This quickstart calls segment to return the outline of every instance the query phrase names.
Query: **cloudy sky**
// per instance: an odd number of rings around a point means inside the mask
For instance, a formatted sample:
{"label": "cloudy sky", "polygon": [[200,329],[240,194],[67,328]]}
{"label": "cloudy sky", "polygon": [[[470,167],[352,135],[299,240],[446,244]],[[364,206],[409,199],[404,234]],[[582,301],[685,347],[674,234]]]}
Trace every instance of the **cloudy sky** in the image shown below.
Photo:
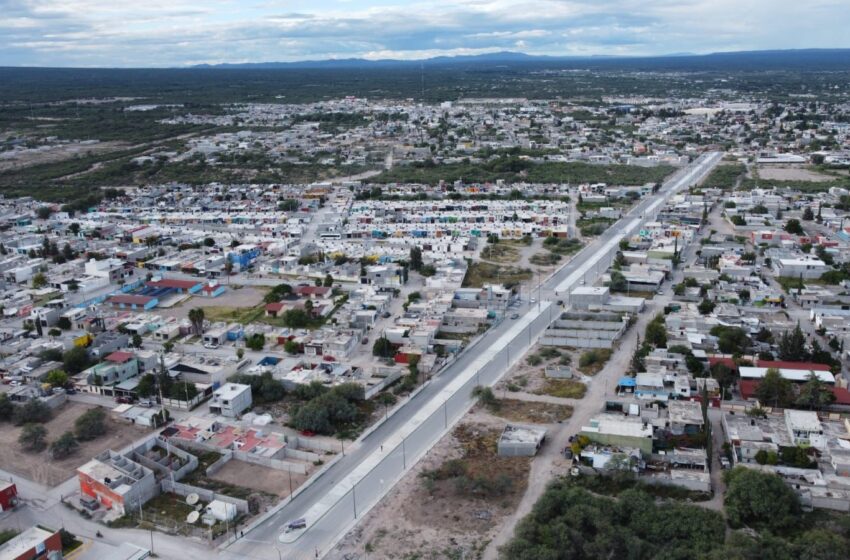
{"label": "cloudy sky", "polygon": [[135,0],[0,0],[0,66],[107,66],[130,67],[180,66],[202,63],[281,61],[350,57],[415,59],[438,55],[469,54],[506,50],[555,55],[641,55],[762,49],[850,47],[850,11],[847,0],[373,0]]}

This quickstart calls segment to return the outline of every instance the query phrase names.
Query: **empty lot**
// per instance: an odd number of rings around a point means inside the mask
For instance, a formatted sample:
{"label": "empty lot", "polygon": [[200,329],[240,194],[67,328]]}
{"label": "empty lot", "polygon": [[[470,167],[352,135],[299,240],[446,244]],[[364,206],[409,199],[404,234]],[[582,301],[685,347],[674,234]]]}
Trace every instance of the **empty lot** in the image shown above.
{"label": "empty lot", "polygon": [[[227,463],[217,472],[209,478],[237,486],[245,487],[254,490],[276,495],[282,498],[290,495],[290,474],[286,471],[282,471],[234,459]],[[304,475],[292,473],[291,478],[292,490],[297,489],[308,477]]]}
{"label": "empty lot", "polygon": [[[30,453],[22,450],[18,442],[18,438],[22,428],[8,424],[0,432],[0,448],[4,449],[0,456],[0,468],[38,483],[50,486],[55,486],[75,475],[76,468],[90,460],[94,456],[107,449],[119,450],[145,435],[146,430],[115,420],[107,414],[107,434],[93,441],[81,442],[76,452],[69,457],[59,460],[52,460],[47,450],[36,453]],[[73,429],[75,419],[94,406],[71,402],[67,402],[54,412],[52,419],[44,425],[48,432],[47,437],[48,442],[52,442],[65,432]]]}

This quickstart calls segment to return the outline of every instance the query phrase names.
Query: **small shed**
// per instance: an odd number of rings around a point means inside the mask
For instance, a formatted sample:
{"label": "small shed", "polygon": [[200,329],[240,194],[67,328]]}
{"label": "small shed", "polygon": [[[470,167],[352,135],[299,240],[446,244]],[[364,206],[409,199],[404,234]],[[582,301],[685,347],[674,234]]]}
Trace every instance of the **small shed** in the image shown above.
{"label": "small shed", "polygon": [[521,425],[507,424],[500,437],[497,447],[498,455],[503,457],[518,456],[534,456],[537,452],[542,444],[546,434],[546,429],[541,427]]}

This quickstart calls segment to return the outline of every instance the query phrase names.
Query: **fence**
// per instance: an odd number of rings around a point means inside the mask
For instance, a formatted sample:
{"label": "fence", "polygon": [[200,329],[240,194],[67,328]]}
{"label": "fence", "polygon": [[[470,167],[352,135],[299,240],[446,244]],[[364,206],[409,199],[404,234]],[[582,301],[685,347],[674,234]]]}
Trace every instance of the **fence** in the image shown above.
{"label": "fence", "polygon": [[216,500],[232,504],[236,507],[239,512],[244,513],[249,512],[249,506],[247,501],[214,492],[210,490],[183,483],[173,482],[168,479],[163,479],[161,482],[162,491],[167,493],[171,492],[181,496],[187,496],[192,493],[197,494],[203,501],[210,502]]}
{"label": "fence", "polygon": [[302,463],[294,463],[286,461],[264,457],[238,451],[234,451],[233,454],[235,459],[273,469],[305,475],[307,474],[307,465]]}
{"label": "fence", "polygon": [[[413,430],[387,451],[369,471],[317,519],[311,522],[311,533],[315,540],[331,544],[340,534],[340,528],[348,527],[380,500],[383,496],[404,473],[409,465],[413,464],[427,452],[468,410],[474,401],[472,393],[476,385],[493,385],[510,366],[518,361],[558,314],[559,310],[556,306],[546,303],[540,314],[498,351],[483,356],[472,363],[467,370],[475,372],[465,378],[463,373],[453,380],[434,399],[442,402],[426,408],[431,410]],[[298,550],[295,544],[292,550]]]}

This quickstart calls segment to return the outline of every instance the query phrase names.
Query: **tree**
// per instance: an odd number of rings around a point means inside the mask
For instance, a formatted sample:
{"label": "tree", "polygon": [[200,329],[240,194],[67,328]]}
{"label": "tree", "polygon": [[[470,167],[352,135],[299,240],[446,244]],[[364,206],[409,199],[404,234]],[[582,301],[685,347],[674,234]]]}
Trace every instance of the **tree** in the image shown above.
{"label": "tree", "polygon": [[57,321],[56,325],[59,329],[66,330],[70,330],[72,327],[72,323],[69,318],[61,315]]}
{"label": "tree", "polygon": [[45,220],[49,219],[53,212],[52,208],[48,206],[39,206],[36,211],[36,215],[38,219]]}
{"label": "tree", "polygon": [[812,207],[806,207],[803,212],[802,216],[802,220],[806,221],[810,221],[814,220],[814,214],[811,208]]}
{"label": "tree", "polygon": [[134,333],[132,336],[131,341],[132,346],[137,349],[142,347],[143,342],[142,338],[138,333]]}
{"label": "tree", "polygon": [[46,423],[50,418],[52,413],[50,408],[40,399],[29,399],[25,404],[15,407],[13,414],[14,424],[21,425],[31,423]]}
{"label": "tree", "polygon": [[803,384],[800,388],[799,394],[795,402],[797,407],[815,410],[820,410],[831,404],[835,401],[835,396],[832,390],[825,384],[820,379],[813,371],[809,376],[807,382]]}
{"label": "tree", "polygon": [[201,336],[203,333],[203,326],[205,318],[205,313],[203,308],[192,308],[188,314],[188,318],[192,324],[193,330],[197,336]]}
{"label": "tree", "polygon": [[62,459],[71,455],[78,449],[79,444],[73,433],[69,431],[67,431],[50,445],[50,454],[53,459]]}
{"label": "tree", "polygon": [[328,273],[325,277],[323,282],[323,286],[329,288],[333,286],[334,280],[333,276],[332,275]]}
{"label": "tree", "polygon": [[647,325],[645,333],[645,342],[659,348],[667,347],[667,338],[666,325],[663,316],[659,314],[651,321]]}
{"label": "tree", "polygon": [[284,350],[289,354],[294,355],[300,353],[300,345],[293,340],[287,340],[284,344]]}
{"label": "tree", "polygon": [[136,388],[136,394],[140,397],[147,398],[155,394],[156,390],[156,375],[149,373],[140,377],[139,381]]}
{"label": "tree", "polygon": [[282,318],[284,325],[290,328],[304,328],[308,326],[310,321],[310,316],[302,309],[294,308],[285,311]]}
{"label": "tree", "polygon": [[803,235],[804,231],[799,220],[791,218],[787,221],[785,225],[784,230],[789,233],[797,235]]}
{"label": "tree", "polygon": [[767,529],[778,532],[794,529],[799,522],[800,504],[795,493],[779,476],[742,467],[737,467],[724,474],[727,487],[724,503],[729,524],[734,527],[748,526]]}
{"label": "tree", "polygon": [[757,388],[755,393],[760,402],[769,406],[776,407],[784,407],[788,405],[792,402],[792,387],[790,381],[782,377],[778,369],[774,368],[769,368],[762,379]]}
{"label": "tree", "polygon": [[174,342],[170,341],[167,341],[163,343],[163,350],[165,353],[169,353],[173,351],[174,347]]}
{"label": "tree", "polygon": [[74,222],[69,225],[69,228],[68,228],[72,235],[76,236],[79,234],[80,230],[80,224],[76,222]]}
{"label": "tree", "polygon": [[395,352],[393,346],[387,338],[382,336],[377,339],[373,345],[373,349],[372,350],[373,356],[379,357],[388,358],[393,356]]}
{"label": "tree", "polygon": [[44,273],[40,272],[33,276],[32,281],[32,287],[35,289],[39,289],[45,287],[47,284],[47,279]]}
{"label": "tree", "polygon": [[778,343],[778,349],[779,359],[785,361],[806,361],[809,357],[806,347],[806,338],[798,322],[795,328],[790,332],[783,333]]}
{"label": "tree", "polygon": [[45,427],[39,424],[31,423],[24,425],[18,439],[19,444],[27,451],[34,452],[39,452],[46,448],[47,444],[46,439],[47,435],[47,431]]}
{"label": "tree", "polygon": [[8,421],[12,419],[15,411],[15,406],[12,402],[8,397],[7,393],[0,393],[0,421]]}
{"label": "tree", "polygon": [[714,309],[716,305],[714,302],[706,298],[702,300],[700,304],[696,307],[701,315],[707,315],[711,313]]}
{"label": "tree", "polygon": [[620,292],[628,290],[628,282],[625,277],[620,271],[613,270],[610,275],[609,289],[613,292]]}
{"label": "tree", "polygon": [[410,268],[415,271],[419,271],[423,265],[422,255],[422,251],[420,247],[416,246],[410,249],[409,260]]}
{"label": "tree", "polygon": [[47,373],[44,380],[45,382],[50,384],[54,387],[64,387],[68,382],[68,378],[67,374],[63,371],[58,369],[54,369]]}
{"label": "tree", "polygon": [[241,361],[244,356],[245,352],[243,348],[238,348],[236,352],[237,359]]}
{"label": "tree", "polygon": [[734,371],[723,363],[716,363],[711,368],[711,376],[717,381],[721,388],[721,390],[724,390],[732,384],[735,379],[735,375]]}
{"label": "tree", "polygon": [[204,246],[209,247],[214,247],[215,245],[215,241],[214,239],[210,237],[206,237],[203,241]]}
{"label": "tree", "polygon": [[262,333],[255,333],[246,339],[245,345],[249,348],[255,351],[262,351],[265,345],[265,335]]}
{"label": "tree", "polygon": [[172,384],[168,391],[168,397],[174,399],[188,402],[195,398],[198,394],[198,390],[195,384],[187,381],[180,381],[182,382]]}
{"label": "tree", "polygon": [[92,440],[103,435],[107,432],[106,417],[104,410],[100,407],[96,407],[88,410],[75,420],[74,429],[77,438],[82,441]]}
{"label": "tree", "polygon": [[83,347],[74,347],[64,353],[63,360],[64,369],[69,375],[74,375],[84,370],[89,366],[90,362],[87,350]]}

